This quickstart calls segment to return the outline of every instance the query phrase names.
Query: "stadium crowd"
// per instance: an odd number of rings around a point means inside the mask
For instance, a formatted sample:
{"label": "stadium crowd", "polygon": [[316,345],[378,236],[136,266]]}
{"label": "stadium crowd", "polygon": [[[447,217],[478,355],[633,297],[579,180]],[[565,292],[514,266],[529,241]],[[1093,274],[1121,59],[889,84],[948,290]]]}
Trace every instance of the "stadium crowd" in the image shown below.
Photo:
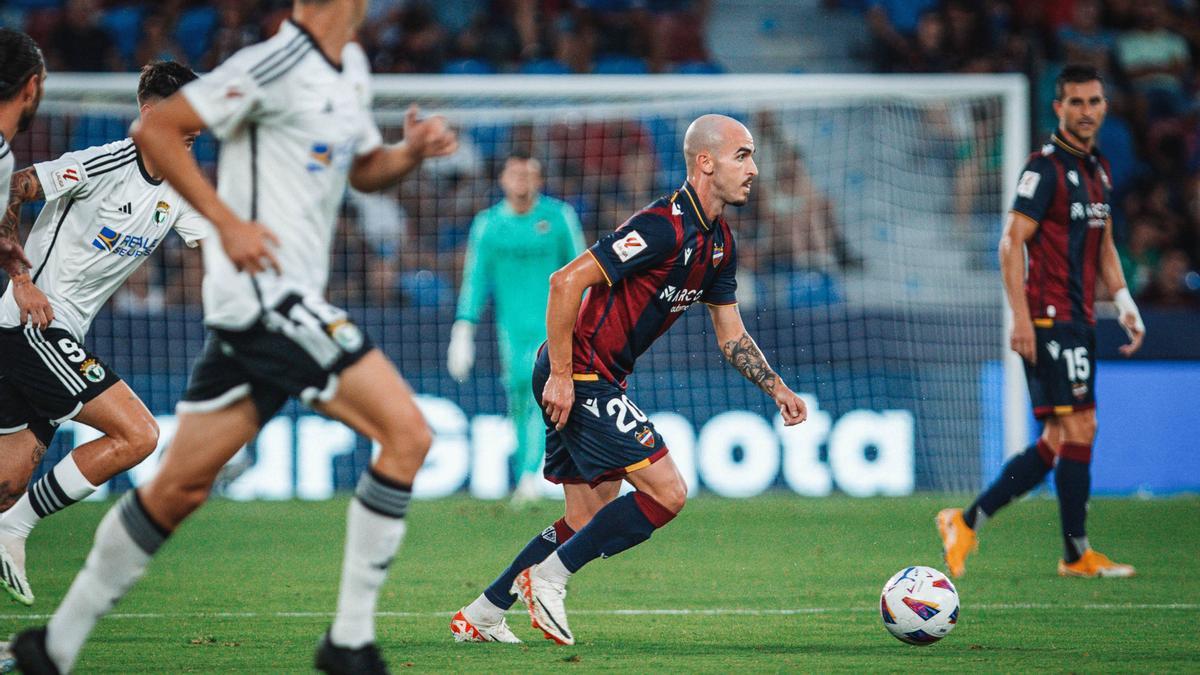
{"label": "stadium crowd", "polygon": [[957,73],[1020,72],[1028,75],[1033,91],[1033,117],[1036,134],[1054,127],[1050,103],[1057,71],[1067,62],[1094,64],[1106,77],[1109,112],[1098,143],[1114,169],[1114,222],[1128,284],[1141,301],[1149,306],[1200,308],[1200,176],[1200,83],[1195,66],[1200,55],[1200,6],[1177,0],[985,0],[843,0],[826,3],[861,10],[873,38],[871,60],[878,72]]}
{"label": "stadium crowd", "polygon": [[[824,5],[862,12],[872,51],[862,59],[879,72],[1024,72],[1030,77],[1035,140],[1055,126],[1049,104],[1058,67],[1067,61],[1095,63],[1106,75],[1111,108],[1099,142],[1114,167],[1114,221],[1127,279],[1139,301],[1154,307],[1200,308],[1200,105],[1193,65],[1200,51],[1200,10],[1185,2],[1113,0],[824,0]],[[363,40],[377,73],[577,73],[720,72],[704,42],[712,0],[374,0]],[[400,201],[351,195],[331,287],[333,300],[451,306],[471,216],[500,198],[494,179],[501,160],[486,153],[472,164],[449,164],[401,187]],[[238,49],[272,33],[287,14],[291,0],[160,0],[9,0],[0,10],[0,23],[22,27],[44,46],[51,71],[130,71],[151,59],[175,59],[206,71]],[[629,121],[551,130],[548,138],[522,138],[528,130],[513,128],[509,147],[528,149],[531,143],[585,148],[581,157],[547,150],[546,191],[575,205],[589,241],[662,190],[674,129],[657,130]],[[762,221],[763,228],[742,251],[747,276],[760,271],[763,278],[812,270],[835,277],[864,263],[841,233],[837,203],[809,178],[800,149],[775,141],[775,168],[765,174],[748,216]],[[185,252],[168,248],[165,262],[132,283],[117,306],[133,310],[197,301],[199,266]],[[979,176],[997,172],[998,149],[977,143],[963,152],[956,211],[994,213],[999,203],[979,203]],[[976,138],[987,138],[995,116],[975,114]],[[761,140],[772,144],[771,119],[762,119]],[[803,293],[802,304],[837,298]],[[763,286],[750,277],[748,296]],[[34,147],[29,157],[46,160],[45,153]]]}
{"label": "stadium crowd", "polygon": [[[436,0],[374,0],[360,40],[370,55],[374,72],[415,73],[627,73],[701,71],[711,68],[703,41],[685,38],[703,33],[710,0]],[[291,0],[9,0],[1,11],[5,24],[20,25],[46,49],[51,70],[81,72],[135,70],[150,60],[171,58],[207,71],[237,50],[272,34],[290,12]]]}

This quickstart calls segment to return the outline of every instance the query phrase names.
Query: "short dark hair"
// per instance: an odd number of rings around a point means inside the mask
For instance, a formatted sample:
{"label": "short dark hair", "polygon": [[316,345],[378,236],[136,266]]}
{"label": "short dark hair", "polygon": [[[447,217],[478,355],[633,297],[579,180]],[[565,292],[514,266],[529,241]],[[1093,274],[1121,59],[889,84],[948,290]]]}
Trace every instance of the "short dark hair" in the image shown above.
{"label": "short dark hair", "polygon": [[42,53],[34,40],[25,33],[6,28],[0,28],[0,101],[10,101],[17,95],[33,76],[41,74],[44,70],[44,61]]}
{"label": "short dark hair", "polygon": [[1061,101],[1064,96],[1064,85],[1069,83],[1076,84],[1097,81],[1103,86],[1104,80],[1098,69],[1092,65],[1082,64],[1067,64],[1062,70],[1055,81],[1055,100]]}
{"label": "short dark hair", "polygon": [[174,61],[154,61],[143,67],[139,79],[137,97],[139,104],[143,104],[150,100],[167,98],[175,93],[186,84],[198,78],[195,72],[186,66]]}
{"label": "short dark hair", "polygon": [[533,159],[532,155],[528,150],[522,149],[514,149],[506,156],[506,161],[527,161]]}

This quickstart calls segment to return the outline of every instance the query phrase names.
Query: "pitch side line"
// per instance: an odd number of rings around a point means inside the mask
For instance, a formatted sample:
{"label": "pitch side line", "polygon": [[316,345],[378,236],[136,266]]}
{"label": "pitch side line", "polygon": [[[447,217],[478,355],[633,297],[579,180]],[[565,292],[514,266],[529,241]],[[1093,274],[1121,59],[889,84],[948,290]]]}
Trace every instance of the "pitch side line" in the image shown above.
{"label": "pitch side line", "polygon": [[[616,616],[781,616],[878,611],[876,606],[863,606],[855,607],[815,607],[772,609],[717,608],[701,609],[650,609],[572,610],[571,615]],[[1142,610],[1173,610],[1200,611],[1200,603],[1095,603],[1073,604],[1035,603],[997,603],[967,606],[970,611],[1056,610],[1115,611]],[[113,613],[104,617],[110,619],[139,619],[199,618],[208,619],[237,618],[332,618],[334,612],[164,612],[160,613]],[[375,614],[381,618],[445,618],[453,616],[453,612],[412,612],[382,611]],[[51,614],[0,614],[0,620],[48,620]]]}

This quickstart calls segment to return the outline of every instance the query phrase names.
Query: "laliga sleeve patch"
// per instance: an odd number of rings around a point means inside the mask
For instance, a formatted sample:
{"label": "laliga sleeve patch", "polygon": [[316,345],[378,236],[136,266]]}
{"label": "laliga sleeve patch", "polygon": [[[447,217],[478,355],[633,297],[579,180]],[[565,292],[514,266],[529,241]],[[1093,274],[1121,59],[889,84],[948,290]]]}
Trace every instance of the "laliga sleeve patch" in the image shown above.
{"label": "laliga sleeve patch", "polygon": [[1023,172],[1019,180],[1016,192],[1018,196],[1028,199],[1032,199],[1036,191],[1042,175],[1034,171],[1027,170]]}
{"label": "laliga sleeve patch", "polygon": [[56,191],[63,192],[71,189],[80,183],[83,178],[83,169],[77,164],[73,164],[56,170],[51,173],[51,180]]}
{"label": "laliga sleeve patch", "polygon": [[626,262],[647,249],[647,245],[643,237],[636,230],[632,230],[623,237],[613,243],[612,248],[614,252],[622,263]]}

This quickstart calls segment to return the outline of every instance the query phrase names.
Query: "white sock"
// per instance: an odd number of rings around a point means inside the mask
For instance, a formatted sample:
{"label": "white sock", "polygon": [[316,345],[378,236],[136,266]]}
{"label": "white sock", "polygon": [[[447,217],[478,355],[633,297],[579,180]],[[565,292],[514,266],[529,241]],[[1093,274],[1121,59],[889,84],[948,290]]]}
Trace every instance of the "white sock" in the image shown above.
{"label": "white sock", "polygon": [[0,517],[0,535],[6,542],[15,540],[24,541],[40,520],[93,494],[98,488],[85,478],[74,461],[73,452],[63,458],[53,469],[32,485],[16,504]]}
{"label": "white sock", "polygon": [[558,555],[557,550],[535,567],[536,574],[544,579],[563,585],[566,585],[572,573],[565,567]]}
{"label": "white sock", "polygon": [[488,599],[485,594],[480,594],[480,596],[467,606],[463,611],[467,618],[474,624],[487,626],[491,626],[499,623],[505,617],[505,610],[497,606]]}
{"label": "white sock", "polygon": [[26,555],[25,542],[31,529],[40,519],[30,504],[28,491],[7,511],[0,515],[0,543],[12,557],[22,574],[25,574],[25,565]]}
{"label": "white sock", "polygon": [[50,657],[62,673],[71,672],[79,653],[95,625],[130,589],[143,574],[154,553],[167,537],[147,517],[131,491],[108,511],[97,529],[94,543],[83,568],[73,582],[68,592],[48,623],[46,645]]}
{"label": "white sock", "polygon": [[406,527],[404,519],[380,514],[364,506],[358,497],[351,501],[347,521],[347,532],[342,573],[336,614],[330,632],[331,641],[338,646],[355,649],[375,641],[374,615],[380,587],[386,579],[388,568],[403,538]]}

